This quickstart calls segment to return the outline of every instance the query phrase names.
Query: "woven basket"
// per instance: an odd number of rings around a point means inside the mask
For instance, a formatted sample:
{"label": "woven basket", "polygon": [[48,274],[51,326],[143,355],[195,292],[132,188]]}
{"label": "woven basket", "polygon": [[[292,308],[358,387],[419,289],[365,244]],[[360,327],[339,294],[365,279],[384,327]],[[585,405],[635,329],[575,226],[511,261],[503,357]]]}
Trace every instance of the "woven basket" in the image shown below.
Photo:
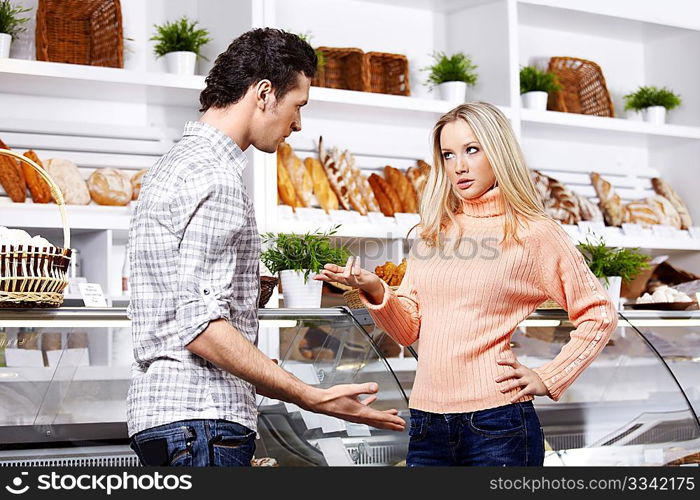
{"label": "woven basket", "polygon": [[[361,309],[366,308],[364,304],[361,300],[359,296],[359,289],[351,288],[343,293],[343,297],[347,305],[351,309]],[[395,291],[400,287],[396,286],[390,286],[389,288],[394,291]]]}
{"label": "woven basket", "polygon": [[26,245],[0,245],[0,308],[19,307],[59,307],[63,301],[63,292],[68,285],[67,274],[71,257],[70,242],[70,234],[64,201],[61,191],[48,174],[33,161],[10,150],[0,149],[0,154],[11,156],[28,164],[38,172],[41,177],[49,186],[53,197],[60,211],[63,227],[64,248],[52,247],[42,248]]}
{"label": "woven basket", "polygon": [[537,308],[538,309],[561,309],[561,307],[556,301],[552,300],[546,300],[546,301],[540,304]]}
{"label": "woven basket", "polygon": [[36,17],[36,60],[122,68],[123,64],[123,38],[120,0],[39,0]]}
{"label": "woven basket", "polygon": [[261,290],[258,307],[263,309],[271,297],[274,290],[278,283],[278,278],[269,276],[260,276],[260,286]]}
{"label": "woven basket", "polygon": [[316,76],[312,81],[312,85],[321,87],[350,90],[363,91],[367,88],[368,84],[366,81],[367,75],[363,70],[364,58],[364,53],[361,49],[355,48],[343,48],[319,47],[316,49],[322,53],[325,59],[325,64],[321,67]]}
{"label": "woven basket", "polygon": [[601,68],[595,63],[591,61],[569,57],[552,57],[549,62],[548,70],[556,75],[561,88],[558,92],[549,93],[548,104],[548,109],[556,111],[610,117],[615,117],[614,109]]}
{"label": "woven basket", "polygon": [[406,96],[410,95],[409,72],[409,66],[407,57],[405,55],[379,52],[369,52],[365,54],[364,65],[364,69],[366,73],[365,80],[368,84],[367,91],[371,92]]}

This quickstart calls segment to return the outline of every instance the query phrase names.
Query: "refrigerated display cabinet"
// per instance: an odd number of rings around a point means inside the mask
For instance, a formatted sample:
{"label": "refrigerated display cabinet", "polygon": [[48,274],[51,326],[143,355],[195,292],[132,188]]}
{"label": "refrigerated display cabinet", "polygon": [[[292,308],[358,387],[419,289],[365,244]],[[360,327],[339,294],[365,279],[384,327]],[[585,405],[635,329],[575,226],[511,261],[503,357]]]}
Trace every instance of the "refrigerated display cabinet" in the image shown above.
{"label": "refrigerated display cabinet", "polygon": [[[63,308],[52,310],[0,310],[0,417],[0,463],[7,465],[70,465],[77,464],[136,465],[136,457],[127,446],[125,398],[129,383],[131,356],[130,323],[124,309]],[[556,403],[544,397],[534,400],[547,439],[546,465],[680,465],[700,463],[700,311],[622,311],[616,332],[602,353]],[[262,309],[259,344],[268,352],[278,353],[280,365],[304,381],[324,387],[341,383],[379,382],[380,390],[374,408],[395,408],[408,420],[408,404],[417,362],[410,351],[397,346],[373,322],[365,310],[336,309]],[[280,465],[402,465],[408,444],[407,432],[383,431],[306,412],[293,405],[259,398],[259,436],[256,457],[274,457]],[[536,311],[514,331],[511,347],[521,363],[534,368],[557,355],[573,327],[564,311]]]}

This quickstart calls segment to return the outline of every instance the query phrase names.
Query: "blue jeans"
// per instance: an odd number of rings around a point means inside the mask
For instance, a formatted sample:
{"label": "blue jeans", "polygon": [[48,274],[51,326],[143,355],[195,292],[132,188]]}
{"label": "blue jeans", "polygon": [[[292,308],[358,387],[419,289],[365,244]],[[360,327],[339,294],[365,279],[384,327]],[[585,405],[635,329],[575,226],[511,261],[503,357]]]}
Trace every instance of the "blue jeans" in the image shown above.
{"label": "blue jeans", "polygon": [[255,432],[240,424],[223,420],[208,420],[204,419],[179,421],[144,430],[134,435],[131,440],[131,447],[138,456],[142,465],[153,466],[249,466],[255,450]]}
{"label": "blue jeans", "polygon": [[544,435],[532,402],[522,402],[474,412],[438,414],[411,409],[410,428],[409,432],[410,438],[407,460],[407,466],[542,466],[544,458]]}

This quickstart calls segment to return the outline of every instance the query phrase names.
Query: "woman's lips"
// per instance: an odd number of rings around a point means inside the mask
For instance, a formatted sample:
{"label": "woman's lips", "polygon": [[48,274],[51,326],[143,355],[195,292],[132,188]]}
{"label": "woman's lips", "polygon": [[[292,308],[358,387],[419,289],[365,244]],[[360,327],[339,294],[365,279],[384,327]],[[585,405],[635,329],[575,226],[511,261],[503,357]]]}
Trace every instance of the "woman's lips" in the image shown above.
{"label": "woman's lips", "polygon": [[475,181],[476,180],[472,180],[470,181],[461,181],[457,183],[458,187],[463,190],[465,190],[472,186]]}

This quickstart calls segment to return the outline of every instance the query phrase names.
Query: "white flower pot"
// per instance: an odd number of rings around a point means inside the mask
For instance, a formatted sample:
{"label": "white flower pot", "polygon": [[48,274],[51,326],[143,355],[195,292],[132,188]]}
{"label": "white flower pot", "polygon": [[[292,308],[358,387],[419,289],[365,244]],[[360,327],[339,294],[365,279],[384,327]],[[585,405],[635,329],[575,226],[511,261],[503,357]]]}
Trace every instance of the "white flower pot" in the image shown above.
{"label": "white flower pot", "polygon": [[10,48],[12,40],[11,35],[4,33],[0,33],[0,58],[8,58],[10,53]]}
{"label": "white flower pot", "polygon": [[313,271],[309,275],[308,281],[304,284],[304,273],[300,271],[285,270],[280,272],[280,277],[282,288],[285,307],[290,308],[320,308],[323,282],[312,278],[317,275]]}
{"label": "white flower pot", "polygon": [[178,51],[165,54],[165,59],[167,72],[182,75],[193,75],[195,72],[196,61],[197,57],[194,52],[184,51]]}
{"label": "white flower pot", "polygon": [[655,124],[664,124],[666,116],[666,109],[662,106],[651,106],[642,110],[642,114],[645,121]]}
{"label": "white flower pot", "polygon": [[620,310],[620,300],[621,284],[622,278],[619,276],[611,276],[607,277],[608,283],[605,282],[605,278],[599,278],[600,283],[601,283],[608,293],[616,308]]}
{"label": "white flower pot", "polygon": [[534,110],[545,111],[547,107],[548,93],[543,91],[531,91],[525,93],[521,95],[522,104],[524,108]]}
{"label": "white flower pot", "polygon": [[437,86],[438,88],[440,98],[451,102],[460,103],[465,103],[466,97],[467,83],[460,81],[443,82]]}

